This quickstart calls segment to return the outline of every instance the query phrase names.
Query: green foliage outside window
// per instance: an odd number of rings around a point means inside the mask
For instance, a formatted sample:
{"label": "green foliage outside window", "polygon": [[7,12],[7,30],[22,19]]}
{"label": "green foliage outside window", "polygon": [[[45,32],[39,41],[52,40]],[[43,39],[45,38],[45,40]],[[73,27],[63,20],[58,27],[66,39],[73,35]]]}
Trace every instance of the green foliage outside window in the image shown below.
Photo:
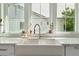
{"label": "green foliage outside window", "polygon": [[74,31],[74,27],[75,19],[75,10],[71,8],[68,7],[66,8],[65,9],[62,13],[63,16],[62,16],[64,20],[64,30],[69,31]]}

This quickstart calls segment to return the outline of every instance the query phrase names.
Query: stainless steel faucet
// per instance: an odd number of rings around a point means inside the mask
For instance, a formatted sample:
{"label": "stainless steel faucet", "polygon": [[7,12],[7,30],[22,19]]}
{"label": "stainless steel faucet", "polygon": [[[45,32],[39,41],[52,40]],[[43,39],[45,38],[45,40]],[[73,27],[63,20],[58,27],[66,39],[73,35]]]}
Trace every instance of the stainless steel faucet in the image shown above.
{"label": "stainless steel faucet", "polygon": [[39,28],[39,40],[40,38],[40,25],[39,24],[35,24],[34,29],[34,35],[35,33],[36,30],[35,29],[37,25]]}

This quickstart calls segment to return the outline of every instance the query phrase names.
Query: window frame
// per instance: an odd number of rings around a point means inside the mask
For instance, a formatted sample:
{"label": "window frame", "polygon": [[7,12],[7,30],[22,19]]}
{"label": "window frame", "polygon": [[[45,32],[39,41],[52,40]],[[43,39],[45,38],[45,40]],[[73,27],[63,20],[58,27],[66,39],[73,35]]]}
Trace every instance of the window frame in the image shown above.
{"label": "window frame", "polygon": [[[75,29],[74,27],[75,31],[73,32],[78,32],[78,19],[79,13],[78,12],[79,8],[77,7],[79,7],[78,3],[75,3],[75,16],[76,14],[75,19]],[[59,32],[62,33],[73,33],[71,32]],[[57,32],[55,31],[55,33],[59,33]],[[54,8],[56,8],[55,6]],[[56,2],[56,4],[57,4],[57,3]],[[51,7],[50,6],[50,8],[51,8]],[[53,12],[54,12],[54,11],[53,10]]]}
{"label": "window frame", "polygon": [[[77,11],[78,11],[78,7],[75,6],[78,6],[78,3],[73,3],[74,4],[74,9],[75,9],[75,17],[71,17],[74,18],[75,24],[74,24],[74,31],[63,31],[61,32],[61,31],[57,31],[55,30],[56,31],[55,33],[72,33],[72,32],[77,32],[77,27],[78,27],[77,21],[79,20],[77,19],[78,13]],[[57,22],[57,19],[61,19],[62,17],[58,17],[56,18],[56,22]],[[58,14],[56,13],[56,14]],[[57,3],[56,3],[57,4]],[[66,3],[65,4],[66,4]],[[57,5],[56,6],[57,6]],[[77,16],[76,15],[77,15]],[[70,17],[69,18],[70,18]],[[57,24],[56,25],[57,25]]]}

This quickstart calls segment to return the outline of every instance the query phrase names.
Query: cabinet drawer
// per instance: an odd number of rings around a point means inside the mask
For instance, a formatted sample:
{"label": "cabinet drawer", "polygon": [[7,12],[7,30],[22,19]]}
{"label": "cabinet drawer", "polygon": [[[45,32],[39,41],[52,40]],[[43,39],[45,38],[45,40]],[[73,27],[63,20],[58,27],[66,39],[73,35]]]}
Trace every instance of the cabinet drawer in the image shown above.
{"label": "cabinet drawer", "polygon": [[66,55],[69,56],[79,56],[79,46],[66,46]]}
{"label": "cabinet drawer", "polygon": [[13,44],[0,44],[0,56],[13,56],[15,53],[15,45]]}

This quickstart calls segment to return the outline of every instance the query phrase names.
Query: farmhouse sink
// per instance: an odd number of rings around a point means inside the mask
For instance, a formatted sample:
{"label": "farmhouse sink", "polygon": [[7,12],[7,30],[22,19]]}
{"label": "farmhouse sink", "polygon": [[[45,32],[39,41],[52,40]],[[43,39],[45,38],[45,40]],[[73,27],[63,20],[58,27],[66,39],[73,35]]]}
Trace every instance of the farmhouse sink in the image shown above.
{"label": "farmhouse sink", "polygon": [[53,45],[60,44],[57,40],[53,39],[28,39],[24,41],[24,44],[28,44],[37,45]]}

